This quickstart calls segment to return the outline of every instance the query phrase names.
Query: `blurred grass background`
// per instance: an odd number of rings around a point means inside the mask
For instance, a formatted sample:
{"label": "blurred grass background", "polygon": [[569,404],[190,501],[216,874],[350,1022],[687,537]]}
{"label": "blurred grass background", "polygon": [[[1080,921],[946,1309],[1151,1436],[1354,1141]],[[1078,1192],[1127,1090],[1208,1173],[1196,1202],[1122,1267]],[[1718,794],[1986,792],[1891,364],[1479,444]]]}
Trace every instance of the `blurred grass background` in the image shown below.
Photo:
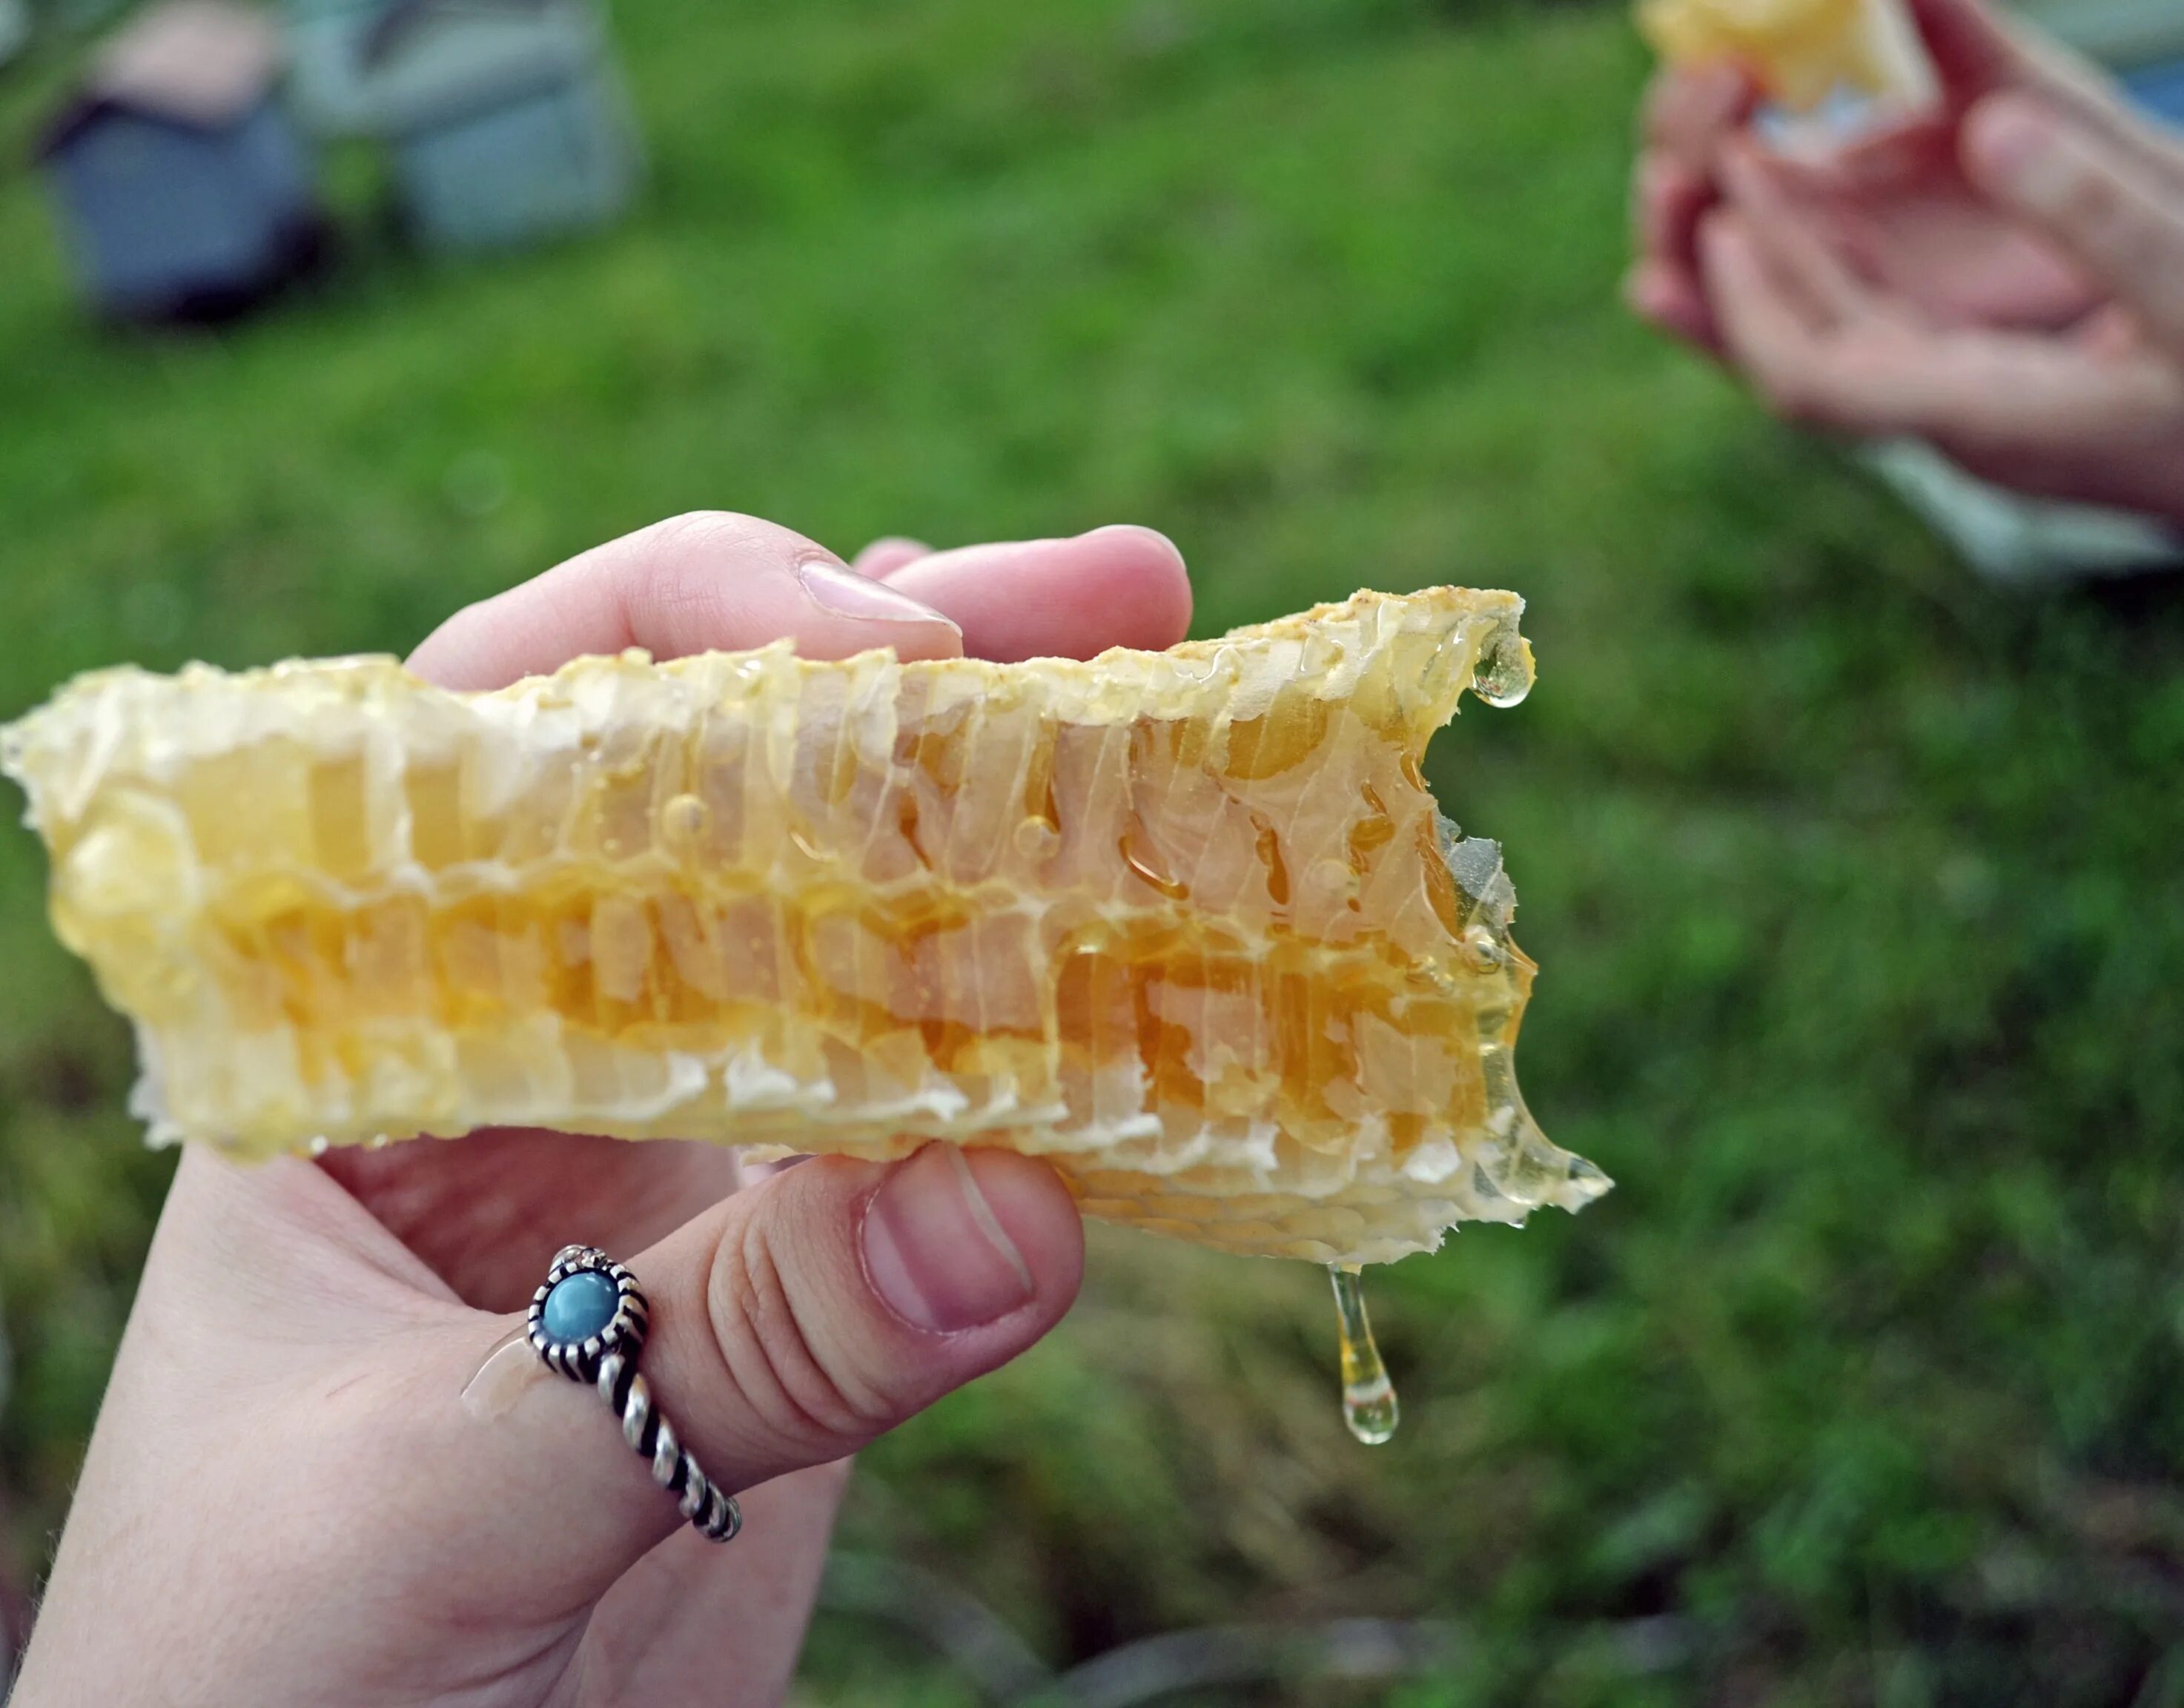
{"label": "blurred grass background", "polygon": [[[351,253],[322,293],[215,338],[106,334],[77,319],[25,150],[70,62],[51,48],[0,86],[0,715],[86,666],[406,648],[452,609],[610,535],[699,505],[755,511],[849,551],[883,531],[948,543],[1139,520],[1170,532],[1194,565],[1202,633],[1350,591],[1455,580],[1524,592],[1542,681],[1521,709],[1469,712],[1435,748],[1438,792],[1468,829],[1504,837],[1541,978],[1525,1036],[1527,1088],[1546,1128],[1622,1182],[1585,1216],[1468,1232],[1370,1281],[1407,1421],[1380,1450],[1342,1433],[1323,1277],[1121,1236],[1097,1238],[1085,1303],[1052,1341],[870,1452],[844,1522],[848,1545],[927,1568],[976,1595],[1055,1665],[1185,1625],[1387,1615],[1455,1621],[1463,1645],[1441,1675],[1397,1687],[1290,1685],[1280,1700],[1405,1705],[2184,1703],[2184,603],[2171,586],[2007,602],[1981,589],[1830,451],[1778,431],[1726,384],[1630,325],[1615,304],[1631,108],[1646,68],[1619,11],[1420,0],[645,1],[616,21],[655,174],[638,217],[604,238],[488,264],[429,266],[376,235],[369,170],[337,159]],[[60,1516],[170,1160],[143,1152],[123,1111],[129,1042],[43,926],[36,846],[9,828],[0,852],[0,1293],[17,1362],[0,1448],[17,1575],[34,1575]],[[811,1705],[970,1703],[972,1687],[911,1636],[843,1611],[821,1616],[798,1689]]]}

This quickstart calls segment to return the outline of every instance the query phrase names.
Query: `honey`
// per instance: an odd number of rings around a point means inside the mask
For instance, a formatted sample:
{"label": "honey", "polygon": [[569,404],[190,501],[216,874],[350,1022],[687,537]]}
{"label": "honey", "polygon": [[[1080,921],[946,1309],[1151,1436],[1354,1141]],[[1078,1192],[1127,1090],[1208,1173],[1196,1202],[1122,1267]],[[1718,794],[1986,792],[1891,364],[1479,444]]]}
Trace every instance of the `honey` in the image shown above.
{"label": "honey", "polygon": [[1531,682],[1514,594],[1446,589],[1353,600],[1161,654],[1115,650],[1091,661],[804,661],[786,645],[654,664],[639,654],[587,659],[489,695],[443,692],[380,658],[292,663],[248,673],[105,671],[81,679],[0,737],[0,763],[23,784],[53,859],[53,920],[137,1028],[144,1075],[136,1100],[156,1140],[199,1140],[245,1157],[499,1124],[896,1158],[931,1139],[1006,1146],[1050,1160],[1089,1213],[1239,1251],[1355,1265],[1430,1248],[1460,1220],[1519,1221],[1538,1204],[1576,1208],[1607,1188],[1603,1176],[1544,1138],[1518,1093],[1511,1055],[1535,969],[1508,935],[1514,899],[1495,843],[1460,835],[1426,792],[1419,759],[1464,692],[1513,704]]}
{"label": "honey", "polygon": [[1365,1309],[1358,1265],[1340,1264],[1329,1266],[1337,1310],[1342,1406],[1346,1426],[1357,1440],[1369,1445],[1384,1444],[1394,1436],[1401,1416],[1396,1395],[1384,1364]]}
{"label": "honey", "polygon": [[1814,110],[1841,91],[1914,103],[1930,93],[1932,77],[1916,33],[1898,0],[1640,0],[1637,16],[1641,34],[1662,57],[1677,64],[1736,64],[1756,78],[1769,97],[1799,112]]}

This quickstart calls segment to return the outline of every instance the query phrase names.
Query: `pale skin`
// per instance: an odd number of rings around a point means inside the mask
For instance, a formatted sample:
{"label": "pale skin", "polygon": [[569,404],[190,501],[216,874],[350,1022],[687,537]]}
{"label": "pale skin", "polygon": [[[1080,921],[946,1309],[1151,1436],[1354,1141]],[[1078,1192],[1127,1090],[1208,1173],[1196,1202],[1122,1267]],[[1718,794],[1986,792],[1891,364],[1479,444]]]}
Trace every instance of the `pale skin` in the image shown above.
{"label": "pale skin", "polygon": [[[183,1157],[159,1223],[14,1697],[15,1708],[460,1705],[464,1708],[658,1708],[777,1702],[794,1670],[850,1453],[951,1390],[1029,1347],[1068,1309],[1082,1273],[1082,1229],[1069,1193],[1046,1165],[1002,1152],[933,1147],[890,1166],[820,1158],[740,1188],[734,1154],[707,1146],[501,1132],[242,1168],[195,1148]],[[1183,637],[1190,592],[1175,548],[1141,528],[936,553],[905,540],[879,542],[850,567],[807,539],[747,516],[682,517],[608,544],[448,620],[411,659],[420,675],[462,688],[492,687],[581,654],[643,645],[661,658],[791,636],[810,657],[892,644],[902,657],[1089,655],[1111,645],[1161,648]],[[654,1305],[644,1368],[665,1411],[714,1478],[743,1497],[744,1533],[723,1549],[686,1530],[594,1393],[548,1376],[489,1421],[459,1400],[489,1349],[508,1335],[559,1247],[595,1243],[632,1266]]]}
{"label": "pale skin", "polygon": [[2098,74],[2053,46],[2007,28],[1981,0],[1908,0],[1942,81],[1936,107],[1846,146],[1764,147],[1748,131],[1753,89],[1731,68],[1663,71],[1649,99],[1634,189],[1637,252],[1624,293],[1642,316],[1715,355],[1787,420],[1859,437],[1914,435],[1934,442],[1975,473],[2025,492],[2112,504],[2184,521],[2184,146],[2130,112]]}

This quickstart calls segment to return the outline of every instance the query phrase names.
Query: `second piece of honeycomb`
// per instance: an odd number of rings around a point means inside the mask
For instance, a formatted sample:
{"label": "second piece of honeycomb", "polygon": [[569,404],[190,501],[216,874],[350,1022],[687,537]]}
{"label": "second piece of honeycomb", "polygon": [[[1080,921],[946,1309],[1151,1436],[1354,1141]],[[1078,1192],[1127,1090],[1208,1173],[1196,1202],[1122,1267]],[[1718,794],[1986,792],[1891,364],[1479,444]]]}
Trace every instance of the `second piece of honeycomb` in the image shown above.
{"label": "second piece of honeycomb", "polygon": [[1930,75],[1914,29],[1897,0],[1640,0],[1637,15],[1641,33],[1662,57],[1677,64],[1736,64],[1756,77],[1769,97],[1797,111],[1812,111],[1841,90],[1908,101],[1921,99],[1931,90]]}
{"label": "second piece of honeycomb", "polygon": [[1508,704],[1531,680],[1514,594],[1436,589],[1402,598],[1373,595],[1170,651],[1016,664],[800,659],[787,645],[655,665],[640,654],[587,659],[491,694],[440,691],[382,658],[295,663],[248,673],[105,671],[80,680],[0,738],[52,854],[54,923],[137,1028],[143,1074],[136,1101],[156,1139],[197,1139],[248,1156],[496,1124],[895,1157],[932,1138],[1003,1145],[1051,1160],[1090,1213],[1240,1251],[1366,1263],[1433,1246],[1453,1222],[1587,1202],[1607,1182],[1540,1135],[1516,1088],[1511,1055],[1534,970],[1508,934],[1514,899],[1495,843],[1460,837],[1428,795],[1418,759],[1467,687]]}

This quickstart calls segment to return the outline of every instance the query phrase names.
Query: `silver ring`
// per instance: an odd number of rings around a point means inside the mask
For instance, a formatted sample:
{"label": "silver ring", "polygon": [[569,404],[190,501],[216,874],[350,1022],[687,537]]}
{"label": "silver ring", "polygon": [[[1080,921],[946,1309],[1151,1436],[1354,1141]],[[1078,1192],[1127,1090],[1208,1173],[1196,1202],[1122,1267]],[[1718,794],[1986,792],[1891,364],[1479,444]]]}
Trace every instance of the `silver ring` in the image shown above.
{"label": "silver ring", "polygon": [[[737,1534],[742,1521],[736,1500],[708,1478],[655,1405],[649,1385],[637,1367],[649,1327],[649,1304],[633,1274],[596,1248],[573,1245],[562,1249],[528,1307],[526,1333],[534,1352],[555,1374],[593,1386],[619,1419],[627,1444],[649,1461],[655,1483],[677,1499],[682,1516],[710,1541],[726,1543]],[[549,1299],[559,1292],[562,1297],[549,1327]]]}

